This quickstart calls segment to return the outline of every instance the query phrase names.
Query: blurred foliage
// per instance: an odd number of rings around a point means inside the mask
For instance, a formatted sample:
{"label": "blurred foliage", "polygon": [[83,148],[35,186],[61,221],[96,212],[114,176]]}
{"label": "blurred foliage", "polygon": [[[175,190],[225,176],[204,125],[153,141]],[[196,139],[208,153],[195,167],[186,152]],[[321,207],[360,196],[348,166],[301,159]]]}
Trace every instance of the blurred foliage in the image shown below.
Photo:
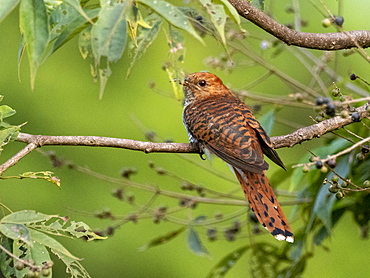
{"label": "blurred foliage", "polygon": [[[227,0],[182,2],[148,0],[133,1],[45,0],[5,1],[0,6],[0,28],[18,18],[21,35],[18,42],[18,75],[26,71],[21,63],[24,52],[28,57],[30,81],[34,94],[8,94],[7,98],[22,115],[21,120],[30,122],[25,128],[29,133],[72,135],[91,133],[134,138],[158,142],[174,140],[161,138],[157,133],[179,140],[186,140],[185,132],[179,133],[175,130],[181,121],[181,108],[177,100],[181,99],[181,80],[186,72],[203,67],[221,74],[227,74],[236,94],[248,102],[259,119],[269,134],[291,132],[298,128],[336,116],[351,117],[354,124],[303,144],[303,148],[282,152],[289,169],[272,174],[270,181],[273,186],[290,190],[277,190],[282,204],[292,205],[291,216],[296,242],[292,244],[276,242],[264,232],[249,211],[234,178],[216,160],[210,165],[190,156],[178,155],[165,158],[158,154],[148,165],[136,154],[126,154],[121,160],[115,152],[94,149],[89,153],[65,149],[60,152],[42,151],[66,185],[54,200],[54,189],[34,187],[31,180],[43,179],[60,185],[60,179],[51,171],[34,171],[30,168],[50,167],[41,156],[26,158],[10,171],[16,174],[1,177],[9,188],[4,191],[1,202],[6,211],[0,221],[1,245],[1,271],[5,277],[22,277],[26,274],[62,277],[65,267],[55,269],[51,261],[64,263],[69,277],[85,277],[89,275],[78,259],[64,245],[83,254],[93,277],[116,276],[125,273],[130,277],[156,277],[172,277],[180,271],[184,276],[239,277],[248,272],[254,277],[290,277],[324,275],[325,270],[309,266],[323,264],[329,270],[327,247],[332,242],[334,262],[341,261],[342,241],[356,248],[346,252],[346,259],[354,258],[352,275],[363,276],[369,271],[355,267],[365,254],[357,251],[365,246],[348,229],[349,224],[358,226],[361,239],[368,239],[370,215],[370,201],[369,120],[358,118],[356,108],[369,102],[368,63],[364,49],[333,52],[321,52],[289,47],[247,22],[243,22]],[[365,1],[345,6],[343,1],[333,1],[325,5],[310,0],[305,3],[286,1],[277,8],[274,1],[251,1],[254,5],[277,18],[283,18],[288,26],[310,32],[322,32],[320,20],[329,18],[335,8],[346,18],[346,23],[330,20],[323,21],[324,27],[342,31],[351,24],[360,24],[358,8],[368,6]],[[16,111],[4,104],[0,108],[0,143],[8,157],[19,151],[14,143],[21,127],[6,122]],[[100,103],[85,93],[91,90],[83,70],[87,66],[74,55],[75,50],[67,47],[76,42],[82,58],[90,58],[90,71],[95,81],[99,81],[100,100],[107,87],[110,91]],[[4,53],[1,91],[28,90],[18,85]],[[94,223],[94,231],[83,222],[74,222],[60,216],[43,214],[30,209],[74,213]],[[162,90],[169,84],[151,81],[149,86],[157,96],[142,93],[149,78],[160,79],[160,66],[171,83],[173,94]],[[63,242],[63,237],[88,240],[110,238],[102,241],[103,247]],[[191,253],[204,257],[199,267],[190,267],[200,260],[182,252],[185,241]],[[106,189],[89,188],[96,184],[109,184],[113,190],[111,196],[105,196]],[[120,176],[111,170],[123,164]],[[134,261],[139,245],[145,251]],[[336,242],[331,236],[342,232],[343,236]],[[12,213],[7,208],[10,204],[20,210]],[[121,268],[122,257],[131,262]],[[96,209],[108,202],[112,208]],[[118,78],[110,77],[114,71],[120,72]],[[113,94],[124,87],[125,94]],[[3,41],[4,51],[11,42]],[[209,261],[209,257],[217,257],[217,262]],[[128,114],[137,113],[128,120]],[[354,220],[345,219],[349,214]],[[152,223],[143,224],[148,218]],[[175,245],[178,238],[183,242]],[[53,237],[61,237],[60,242]]]}

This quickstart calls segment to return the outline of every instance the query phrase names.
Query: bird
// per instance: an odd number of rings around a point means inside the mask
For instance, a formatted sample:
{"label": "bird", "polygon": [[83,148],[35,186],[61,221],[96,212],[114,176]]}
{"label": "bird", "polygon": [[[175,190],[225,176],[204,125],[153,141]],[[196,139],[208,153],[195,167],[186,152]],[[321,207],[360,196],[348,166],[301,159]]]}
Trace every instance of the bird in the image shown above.
{"label": "bird", "polygon": [[249,203],[251,209],[255,214],[259,222],[279,241],[294,242],[294,237],[288,221],[280,205],[265,173],[269,166],[264,159],[264,155],[285,170],[285,166],[272,145],[271,140],[246,104],[236,96],[223,83],[220,78],[210,72],[197,72],[186,75],[182,83],[185,97],[183,115],[183,123],[188,133],[189,143],[197,144],[204,154],[212,153],[227,163],[235,174]]}

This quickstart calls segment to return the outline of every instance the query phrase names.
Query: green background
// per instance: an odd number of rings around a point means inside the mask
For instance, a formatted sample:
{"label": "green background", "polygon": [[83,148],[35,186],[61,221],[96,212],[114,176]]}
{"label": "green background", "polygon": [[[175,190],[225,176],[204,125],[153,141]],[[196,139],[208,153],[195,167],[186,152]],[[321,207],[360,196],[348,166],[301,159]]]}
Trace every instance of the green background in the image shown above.
{"label": "green background", "polygon": [[[169,51],[163,31],[136,66],[128,80],[124,78],[131,59],[126,51],[122,60],[112,66],[113,73],[108,82],[103,99],[99,100],[98,94],[99,86],[91,80],[89,61],[83,60],[79,53],[76,39],[72,40],[50,57],[40,68],[37,75],[34,92],[30,88],[28,65],[25,56],[20,68],[20,82],[18,81],[17,54],[20,39],[17,10],[0,24],[0,94],[5,96],[3,102],[18,111],[10,120],[12,124],[28,123],[21,129],[24,133],[50,135],[91,135],[146,140],[143,130],[135,121],[139,121],[148,129],[156,132],[159,137],[177,142],[187,142],[187,136],[182,124],[182,104],[173,97],[168,77],[161,67],[168,58]],[[129,223],[116,230],[114,235],[106,240],[88,243],[81,240],[61,240],[73,254],[85,259],[81,262],[93,277],[204,277],[212,267],[226,254],[250,241],[242,238],[234,242],[221,240],[211,243],[202,237],[211,257],[199,257],[189,251],[186,244],[186,232],[167,244],[144,251],[138,250],[152,239],[169,231],[177,229],[179,225],[163,222],[157,225],[150,219]],[[46,157],[34,151],[4,174],[8,175],[31,171],[51,170],[62,180],[61,190],[50,183],[34,180],[9,180],[1,182],[0,201],[14,211],[28,209],[50,214],[68,215],[75,221],[84,221],[95,229],[105,228],[113,224],[108,220],[99,220],[93,217],[93,212],[108,208],[117,215],[128,215],[135,211],[132,207],[112,197],[111,192],[115,185],[63,167],[59,169],[53,168]],[[195,183],[219,190],[226,187],[230,190],[238,188],[238,184],[224,181],[189,163],[176,154],[150,154],[118,149],[79,147],[42,147],[44,151],[55,150],[57,154],[77,164],[112,177],[119,177],[122,167],[135,167],[139,170],[132,180],[158,185],[169,190],[176,190],[181,186],[177,180],[158,175],[147,166],[149,161]],[[348,215],[335,229],[332,237],[325,242],[326,250],[316,247],[315,255],[308,263],[304,277],[366,277],[370,272],[369,241],[360,239],[359,231]],[[219,75],[228,84],[237,89],[251,82],[261,74],[260,68],[237,67],[230,75],[207,67],[202,62],[205,57],[222,53],[223,47],[211,38],[206,38],[207,45],[203,46],[195,39],[186,37],[186,59],[182,67],[187,72],[209,70]],[[343,1],[343,13],[346,30],[369,29],[368,15],[370,10],[367,0],[359,1]],[[310,81],[310,76],[300,62],[286,50],[272,62],[285,72],[304,83]],[[353,72],[368,79],[368,64],[358,56],[347,58],[337,55],[341,73],[346,76]],[[334,31],[321,28],[322,16],[307,1],[299,1],[301,5],[301,16],[310,23],[304,31],[317,32]],[[304,126],[311,122],[307,115],[313,115],[314,111],[289,108],[283,108],[278,115]],[[253,89],[263,93],[286,95],[292,91],[276,80],[270,79]],[[234,210],[219,206],[201,205],[196,210],[182,212],[183,219],[195,217],[204,213],[224,212]],[[282,23],[292,22],[294,15],[283,12],[291,1],[273,1],[275,18]],[[282,159],[290,164],[297,162],[306,152],[301,146],[279,150]],[[231,271],[228,277],[248,277],[250,266],[248,251]],[[5,148],[1,156],[2,163],[25,145],[17,142]],[[127,189],[136,197],[138,203],[144,203],[150,196],[143,191]],[[227,167],[215,158],[211,165],[231,177]],[[272,135],[284,134],[294,130],[277,124]],[[67,277],[61,264],[57,262],[54,268],[55,277]],[[162,197],[155,203],[172,207],[177,201]],[[244,28],[254,33],[257,28],[243,21]],[[271,164],[270,177],[281,170]],[[156,90],[150,90],[147,84],[153,80],[156,84]],[[336,1],[327,1],[329,7],[336,11]],[[317,139],[304,145],[313,147],[319,143]],[[271,38],[268,34],[258,31],[260,37]],[[249,42],[257,46],[259,41],[251,38]],[[264,240],[273,241],[268,234],[262,236]],[[199,160],[198,155],[187,155],[195,160]],[[266,105],[262,111],[272,108]],[[312,51],[318,55],[323,54],[318,51]]]}

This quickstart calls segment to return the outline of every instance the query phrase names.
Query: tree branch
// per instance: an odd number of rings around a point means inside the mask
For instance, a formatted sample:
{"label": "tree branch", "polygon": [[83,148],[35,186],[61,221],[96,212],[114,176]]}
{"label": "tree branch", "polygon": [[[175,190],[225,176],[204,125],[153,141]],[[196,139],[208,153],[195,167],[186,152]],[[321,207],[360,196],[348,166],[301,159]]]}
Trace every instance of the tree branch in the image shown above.
{"label": "tree branch", "polygon": [[228,0],[233,7],[237,10],[240,15],[288,45],[293,45],[306,48],[322,50],[334,50],[347,49],[357,47],[366,48],[370,46],[370,31],[366,30],[360,30],[337,33],[313,33],[299,32],[291,29],[277,22],[253,6],[249,1],[243,0]]}
{"label": "tree branch", "polygon": [[[0,166],[0,176],[7,169],[15,164],[22,158],[36,148],[48,145],[88,146],[99,147],[107,147],[120,148],[141,151],[148,153],[156,152],[167,153],[201,153],[198,144],[180,143],[162,143],[146,142],[134,140],[117,138],[93,136],[56,136],[34,135],[23,133],[19,133],[16,141],[27,143],[27,146],[10,159]],[[329,132],[340,128],[353,122],[352,117],[344,118],[338,116],[307,127],[301,128],[287,135],[272,137],[271,140],[275,149],[286,147],[292,147],[295,145],[314,138],[319,137]],[[368,109],[368,103],[356,109],[356,111],[362,119],[370,116]]]}
{"label": "tree branch", "polygon": [[[98,147],[107,147],[120,148],[141,151],[148,153],[158,152],[165,153],[200,153],[200,149],[196,144],[182,143],[162,143],[146,142],[134,140],[117,138],[93,136],[57,136],[35,135],[20,133],[16,140],[20,142],[29,143],[27,144],[33,143],[39,147],[49,145],[89,146]],[[291,147],[304,141],[311,140],[312,138],[319,137],[329,132],[340,128],[353,122],[351,118],[352,117],[344,118],[337,116],[313,125],[299,129],[290,134],[281,136],[272,137],[271,139],[275,149],[286,147]],[[368,103],[356,109],[359,114],[361,119],[369,116],[369,112],[367,112]]]}

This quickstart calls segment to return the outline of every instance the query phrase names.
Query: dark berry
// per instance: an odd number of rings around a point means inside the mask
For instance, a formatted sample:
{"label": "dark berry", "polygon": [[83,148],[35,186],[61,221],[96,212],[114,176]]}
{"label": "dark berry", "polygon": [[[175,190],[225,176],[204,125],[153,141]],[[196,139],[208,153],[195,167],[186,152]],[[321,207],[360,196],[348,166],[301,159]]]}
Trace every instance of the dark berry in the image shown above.
{"label": "dark berry", "polygon": [[321,169],[323,166],[323,165],[322,161],[316,161],[315,166],[317,169]]}
{"label": "dark berry", "polygon": [[337,26],[341,27],[342,26],[344,22],[344,18],[341,16],[336,16],[334,20],[334,22]]}
{"label": "dark berry", "polygon": [[330,159],[327,161],[327,165],[331,168],[335,168],[336,166],[336,160],[334,159]]}
{"label": "dark berry", "polygon": [[370,151],[369,146],[370,145],[363,145],[361,149],[361,152],[365,154],[369,153],[369,149]]}
{"label": "dark berry", "polygon": [[333,103],[329,103],[329,105],[328,103],[325,109],[325,112],[328,116],[333,117],[335,116],[335,105]]}
{"label": "dark berry", "polygon": [[360,122],[361,120],[360,116],[358,112],[354,112],[351,116],[352,121],[355,122]]}
{"label": "dark berry", "polygon": [[318,96],[316,99],[316,105],[320,106],[324,104],[325,98],[321,97],[323,96]]}
{"label": "dark berry", "polygon": [[350,77],[351,80],[356,80],[357,78],[358,77],[354,74],[351,74]]}

